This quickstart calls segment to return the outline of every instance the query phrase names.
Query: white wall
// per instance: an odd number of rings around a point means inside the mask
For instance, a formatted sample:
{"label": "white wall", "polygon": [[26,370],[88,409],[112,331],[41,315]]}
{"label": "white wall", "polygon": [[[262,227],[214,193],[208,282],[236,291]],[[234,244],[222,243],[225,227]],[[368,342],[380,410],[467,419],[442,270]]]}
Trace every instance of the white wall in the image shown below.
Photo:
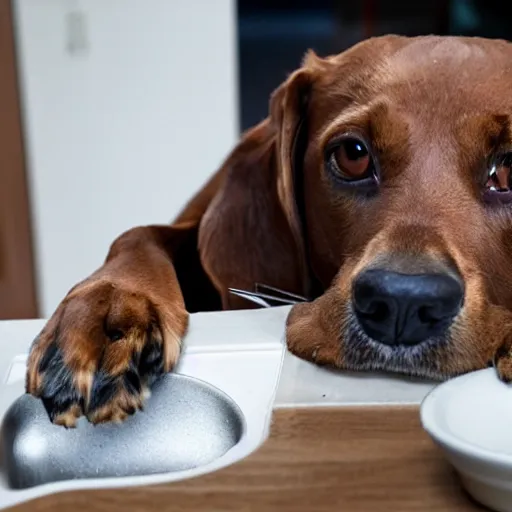
{"label": "white wall", "polygon": [[[16,20],[33,220],[40,301],[43,315],[48,316],[72,285],[86,276],[101,264],[112,240],[123,231],[137,225],[168,222],[222,161],[238,137],[235,0],[16,0]],[[77,27],[69,16],[74,12],[82,13]]]}

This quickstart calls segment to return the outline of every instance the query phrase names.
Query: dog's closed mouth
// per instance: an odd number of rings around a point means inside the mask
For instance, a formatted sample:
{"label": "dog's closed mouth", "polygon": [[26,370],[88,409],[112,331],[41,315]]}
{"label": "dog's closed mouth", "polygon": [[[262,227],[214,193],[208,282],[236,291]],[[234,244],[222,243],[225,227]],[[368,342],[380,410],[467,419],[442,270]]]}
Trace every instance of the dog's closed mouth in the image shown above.
{"label": "dog's closed mouth", "polygon": [[394,373],[431,380],[440,381],[453,376],[447,371],[444,362],[447,354],[451,349],[449,335],[433,337],[425,340],[418,344],[403,343],[399,344],[385,344],[371,338],[361,327],[352,311],[349,315],[350,320],[342,335],[344,339],[344,353],[346,367],[356,371],[381,371]]}

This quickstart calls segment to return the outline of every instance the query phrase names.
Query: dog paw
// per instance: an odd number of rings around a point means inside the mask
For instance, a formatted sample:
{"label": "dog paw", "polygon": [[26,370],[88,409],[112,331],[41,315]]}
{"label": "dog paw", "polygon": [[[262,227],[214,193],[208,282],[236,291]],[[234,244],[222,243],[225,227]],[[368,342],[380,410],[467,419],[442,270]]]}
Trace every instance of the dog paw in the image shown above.
{"label": "dog paw", "polygon": [[42,400],[51,420],[55,423],[67,427],[73,427],[80,416],[85,415],[91,423],[99,423],[112,421],[119,422],[143,407],[144,397],[154,380],[164,373],[170,371],[176,363],[180,353],[180,342],[186,328],[187,313],[178,307],[164,313],[145,294],[126,290],[107,282],[87,283],[72,290],[56,311],[34,342],[29,355],[26,382],[26,391]]}

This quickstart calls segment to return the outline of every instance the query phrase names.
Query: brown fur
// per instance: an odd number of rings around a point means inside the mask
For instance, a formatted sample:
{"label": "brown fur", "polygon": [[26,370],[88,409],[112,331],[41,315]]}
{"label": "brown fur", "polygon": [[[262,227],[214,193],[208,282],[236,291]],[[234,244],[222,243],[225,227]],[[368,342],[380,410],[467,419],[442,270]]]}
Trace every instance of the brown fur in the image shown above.
{"label": "brown fur", "polygon": [[[171,369],[176,362],[190,311],[250,307],[247,303],[228,294],[228,287],[251,289],[259,282],[311,297],[311,301],[294,307],[288,319],[287,339],[290,350],[302,358],[342,368],[386,370],[442,379],[495,363],[501,378],[512,379],[510,347],[512,320],[512,206],[489,207],[481,201],[481,180],[490,151],[497,145],[512,145],[509,128],[512,109],[512,45],[503,41],[432,37],[409,38],[389,36],[364,42],[339,55],[323,59],[309,52],[302,65],[272,94],[269,117],[246,133],[218,172],[181,213],[173,225],[137,228],[122,235],[113,245],[104,266],[69,293],[34,344],[29,360],[27,391],[42,397],[53,420],[70,427],[81,412],[94,422],[121,419],[141,406],[143,389],[155,375]],[[447,272],[456,267],[464,279],[466,294],[465,304],[442,344],[394,352],[374,345],[360,335],[349,306],[353,279],[362,270],[383,261],[400,270],[410,265],[421,272],[425,256]],[[348,130],[364,133],[377,155],[383,180],[376,196],[364,199],[337,189],[324,171],[324,148],[331,138]],[[297,165],[303,178],[296,181]],[[296,138],[305,132],[305,143]]]}

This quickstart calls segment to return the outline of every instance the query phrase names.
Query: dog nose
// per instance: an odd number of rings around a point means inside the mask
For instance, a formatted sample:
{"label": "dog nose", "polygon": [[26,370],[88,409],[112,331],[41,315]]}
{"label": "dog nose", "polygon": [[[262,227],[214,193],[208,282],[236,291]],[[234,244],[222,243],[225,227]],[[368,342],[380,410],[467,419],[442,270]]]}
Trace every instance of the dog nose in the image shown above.
{"label": "dog nose", "polygon": [[410,275],[379,269],[370,269],[361,273],[356,279],[353,286],[353,304],[355,312],[361,326],[368,336],[375,340],[388,345],[414,345],[434,336],[442,334],[449,326],[460,310],[464,297],[463,283],[456,278],[444,273]]}

